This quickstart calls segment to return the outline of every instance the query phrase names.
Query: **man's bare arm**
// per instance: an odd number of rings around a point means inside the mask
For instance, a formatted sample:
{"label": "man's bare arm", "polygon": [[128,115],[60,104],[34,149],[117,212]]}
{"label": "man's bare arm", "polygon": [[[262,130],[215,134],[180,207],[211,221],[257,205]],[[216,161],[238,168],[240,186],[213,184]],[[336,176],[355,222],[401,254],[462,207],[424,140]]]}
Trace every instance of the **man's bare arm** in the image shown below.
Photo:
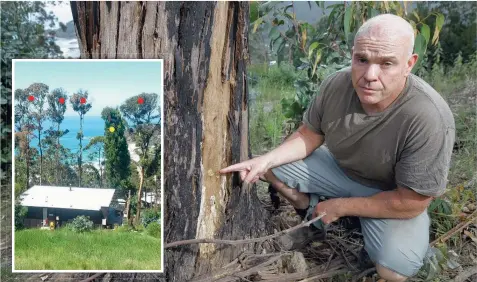
{"label": "man's bare arm", "polygon": [[399,187],[395,190],[381,192],[369,197],[356,197],[339,199],[341,208],[340,212],[341,216],[355,216],[375,218],[384,218],[407,219],[415,217],[423,212],[427,207],[432,199],[432,197],[422,195],[410,189],[402,187]]}
{"label": "man's bare arm", "polygon": [[241,179],[246,182],[255,182],[271,168],[306,158],[309,155],[320,146],[324,143],[324,137],[309,129],[306,125],[301,125],[294,134],[288,138],[285,142],[275,149],[264,155],[221,169],[219,173],[227,173],[236,171],[240,172]]}
{"label": "man's bare arm", "polygon": [[278,147],[263,156],[270,162],[270,168],[276,167],[285,164],[300,160],[305,158],[309,155],[315,150],[323,144],[324,140],[324,136],[318,134],[311,130],[305,125],[303,124]]}

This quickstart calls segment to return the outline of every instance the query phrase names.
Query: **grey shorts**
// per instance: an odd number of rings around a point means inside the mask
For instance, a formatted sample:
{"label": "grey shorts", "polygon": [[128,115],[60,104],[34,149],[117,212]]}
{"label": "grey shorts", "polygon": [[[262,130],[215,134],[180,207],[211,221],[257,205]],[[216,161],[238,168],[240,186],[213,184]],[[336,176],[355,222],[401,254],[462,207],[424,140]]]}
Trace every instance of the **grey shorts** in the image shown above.
{"label": "grey shorts", "polygon": [[[408,277],[415,275],[422,266],[429,244],[429,231],[430,221],[426,211],[414,218],[405,220],[397,219],[360,218],[361,225],[365,248],[373,262],[381,265],[395,272]],[[383,191],[363,185],[350,179],[338,165],[335,159],[325,146],[322,146],[305,159],[272,169],[277,178],[292,188],[297,189],[301,192],[308,193],[310,197],[310,203],[308,214],[312,213],[321,195],[328,198],[349,197],[366,197]],[[323,223],[318,223],[316,227],[320,227]]]}

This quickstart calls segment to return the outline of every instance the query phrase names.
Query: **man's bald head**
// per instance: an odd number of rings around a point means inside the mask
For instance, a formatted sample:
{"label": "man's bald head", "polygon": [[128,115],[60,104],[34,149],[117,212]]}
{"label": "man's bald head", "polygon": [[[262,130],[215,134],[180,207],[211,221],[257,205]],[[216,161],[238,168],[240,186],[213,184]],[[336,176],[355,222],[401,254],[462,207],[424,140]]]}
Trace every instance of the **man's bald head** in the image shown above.
{"label": "man's bald head", "polygon": [[365,22],[358,30],[355,37],[355,42],[360,37],[375,37],[380,38],[384,37],[393,38],[399,38],[405,42],[408,48],[408,55],[411,56],[413,52],[414,46],[414,32],[413,28],[407,21],[400,17],[395,15],[389,14],[383,14],[372,18]]}

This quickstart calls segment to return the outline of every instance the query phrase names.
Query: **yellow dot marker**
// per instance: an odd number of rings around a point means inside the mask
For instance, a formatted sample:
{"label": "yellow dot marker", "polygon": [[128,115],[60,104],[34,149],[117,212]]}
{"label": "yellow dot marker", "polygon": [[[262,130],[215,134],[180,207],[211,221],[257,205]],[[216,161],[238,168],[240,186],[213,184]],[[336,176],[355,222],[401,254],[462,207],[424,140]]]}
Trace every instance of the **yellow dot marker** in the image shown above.
{"label": "yellow dot marker", "polygon": [[109,129],[109,130],[112,134],[115,130],[115,129],[112,125]]}

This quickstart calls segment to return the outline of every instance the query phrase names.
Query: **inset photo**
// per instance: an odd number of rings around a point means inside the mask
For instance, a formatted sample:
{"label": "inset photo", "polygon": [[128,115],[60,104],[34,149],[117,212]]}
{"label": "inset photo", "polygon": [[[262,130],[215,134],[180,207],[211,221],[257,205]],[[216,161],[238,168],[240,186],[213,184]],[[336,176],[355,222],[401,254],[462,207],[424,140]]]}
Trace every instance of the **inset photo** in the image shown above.
{"label": "inset photo", "polygon": [[162,196],[163,178],[162,144],[163,137],[163,60],[55,60],[43,59],[39,60],[13,60],[13,152],[12,219],[13,225],[12,272],[163,272],[163,267]]}

